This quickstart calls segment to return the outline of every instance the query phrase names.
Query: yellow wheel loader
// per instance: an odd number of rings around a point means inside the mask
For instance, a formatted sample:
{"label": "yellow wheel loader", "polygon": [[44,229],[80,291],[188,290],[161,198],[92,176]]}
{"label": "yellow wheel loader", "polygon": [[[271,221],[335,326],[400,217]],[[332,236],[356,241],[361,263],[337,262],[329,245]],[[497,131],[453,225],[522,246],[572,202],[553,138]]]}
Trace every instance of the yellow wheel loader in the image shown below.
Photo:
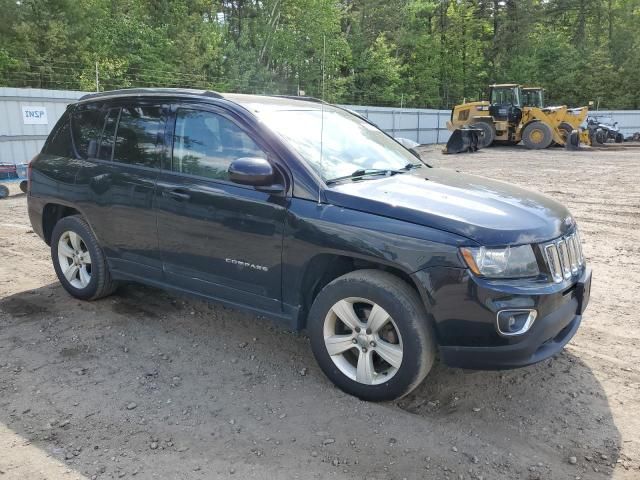
{"label": "yellow wheel loader", "polygon": [[522,87],[524,101],[523,104],[526,107],[536,107],[541,109],[549,116],[558,116],[560,121],[558,127],[560,134],[565,140],[570,137],[573,131],[578,131],[579,139],[580,143],[591,145],[588,129],[582,128],[582,124],[587,120],[589,106],[571,108],[563,107],[546,107],[544,103],[544,89],[540,87]]}
{"label": "yellow wheel loader", "polygon": [[519,84],[496,84],[490,86],[490,101],[484,101],[465,103],[456,106],[452,109],[451,118],[447,125],[448,129],[453,132],[445,150],[454,154],[466,127],[482,131],[478,144],[479,147],[486,147],[496,142],[511,144],[516,144],[522,141],[529,149],[541,149],[549,147],[554,142],[561,145],[566,143],[558,127],[566,115],[567,107],[558,107],[552,112],[546,112],[538,106],[525,106],[522,88]]}

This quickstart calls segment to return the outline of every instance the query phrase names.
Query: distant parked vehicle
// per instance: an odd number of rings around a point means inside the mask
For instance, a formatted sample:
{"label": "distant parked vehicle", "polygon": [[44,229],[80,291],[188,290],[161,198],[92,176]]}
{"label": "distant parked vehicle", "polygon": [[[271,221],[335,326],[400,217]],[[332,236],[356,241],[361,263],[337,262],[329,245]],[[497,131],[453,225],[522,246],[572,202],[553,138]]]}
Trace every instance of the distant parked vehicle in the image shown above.
{"label": "distant parked vehicle", "polygon": [[136,89],[88,95],[69,107],[51,133],[41,153],[31,163],[28,209],[33,229],[50,247],[54,269],[63,287],[74,297],[90,301],[111,294],[121,280],[136,281],[240,307],[280,321],[292,329],[307,329],[313,353],[325,374],[341,389],[360,398],[375,401],[396,399],[412,391],[429,373],[437,353],[448,366],[491,370],[518,367],[541,361],[561,351],[577,331],[590,296],[591,272],[585,261],[576,223],[566,207],[543,195],[500,182],[428,166],[418,156],[360,116],[317,100],[166,89]]}
{"label": "distant parked vehicle", "polygon": [[596,115],[587,117],[587,125],[592,143],[592,145],[599,145],[607,143],[610,139],[617,143],[622,143],[624,140],[624,136],[621,132],[618,126],[618,122],[615,122],[612,117],[604,116],[594,116]]}
{"label": "distant parked vehicle", "polygon": [[23,193],[27,193],[27,164],[18,164],[0,163],[0,199],[5,198],[9,195],[9,190],[6,184],[9,183],[19,183],[20,188]]}

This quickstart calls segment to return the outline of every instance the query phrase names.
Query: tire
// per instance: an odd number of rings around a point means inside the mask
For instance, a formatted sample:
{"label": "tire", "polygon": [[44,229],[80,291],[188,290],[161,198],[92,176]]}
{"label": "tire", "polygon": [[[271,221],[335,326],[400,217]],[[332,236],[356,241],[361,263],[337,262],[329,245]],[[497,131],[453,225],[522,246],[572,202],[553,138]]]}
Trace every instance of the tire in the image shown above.
{"label": "tire", "polygon": [[607,133],[602,130],[596,130],[593,135],[592,138],[593,143],[597,144],[598,145],[603,145],[607,143]]}
{"label": "tire", "polygon": [[[61,283],[67,292],[78,299],[87,300],[93,300],[110,295],[117,288],[117,284],[112,280],[104,254],[96,238],[88,224],[81,216],[75,215],[62,218],[57,222],[53,230],[51,240],[51,255],[55,271]],[[68,273],[69,278],[64,274],[63,265]],[[75,257],[69,256],[72,252],[76,253]],[[76,254],[81,251],[81,255]]]}
{"label": "tire", "polygon": [[482,130],[482,135],[478,141],[478,148],[484,148],[490,146],[494,142],[496,135],[495,127],[490,123],[485,121],[481,121],[470,125],[470,127]]}
{"label": "tire", "polygon": [[580,136],[578,132],[579,131],[572,131],[565,140],[565,146],[564,144],[565,149],[570,150],[577,150],[580,146]]}
{"label": "tire", "polygon": [[0,185],[0,199],[2,199],[8,197],[10,193],[9,188],[4,185]]}
{"label": "tire", "polygon": [[28,181],[26,180],[24,180],[20,182],[19,186],[20,190],[24,193],[27,193],[28,187]]}
{"label": "tire", "polygon": [[574,130],[572,126],[566,122],[562,122],[558,127],[558,128],[560,135],[564,140],[566,145],[573,131]]}
{"label": "tire", "polygon": [[[430,371],[435,358],[436,346],[432,329],[420,297],[407,283],[392,274],[378,270],[358,270],[344,275],[327,284],[317,296],[309,312],[308,325],[312,350],[319,365],[327,377],[340,389],[363,400],[372,401],[387,401],[401,398],[417,387]],[[333,343],[335,353],[331,356],[326,345],[333,345],[325,339],[332,337],[341,341]],[[358,327],[353,328],[347,327],[347,321]],[[364,323],[373,318],[374,324]],[[367,325],[372,326],[374,330],[368,330]]]}
{"label": "tire", "polygon": [[546,124],[540,121],[535,121],[528,124],[524,129],[522,133],[522,140],[527,148],[532,149],[544,149],[549,147],[553,139],[552,129]]}
{"label": "tire", "polygon": [[615,137],[615,143],[623,143],[624,141],[624,137],[622,133],[617,133]]}

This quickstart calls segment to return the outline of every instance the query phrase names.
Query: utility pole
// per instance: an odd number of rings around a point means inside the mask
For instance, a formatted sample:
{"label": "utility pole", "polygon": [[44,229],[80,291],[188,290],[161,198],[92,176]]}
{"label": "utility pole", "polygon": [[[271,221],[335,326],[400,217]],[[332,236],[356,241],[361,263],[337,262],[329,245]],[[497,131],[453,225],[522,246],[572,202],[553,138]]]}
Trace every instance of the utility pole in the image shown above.
{"label": "utility pole", "polygon": [[95,65],[95,76],[96,92],[99,92],[99,74],[98,67],[98,63],[96,60]]}

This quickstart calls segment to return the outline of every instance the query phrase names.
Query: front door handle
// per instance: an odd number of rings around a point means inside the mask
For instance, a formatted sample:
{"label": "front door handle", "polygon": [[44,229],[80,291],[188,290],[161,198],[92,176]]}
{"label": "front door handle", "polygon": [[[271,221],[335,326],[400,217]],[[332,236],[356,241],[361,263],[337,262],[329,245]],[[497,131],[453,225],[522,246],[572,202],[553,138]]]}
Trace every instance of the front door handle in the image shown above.
{"label": "front door handle", "polygon": [[174,199],[180,201],[186,201],[190,199],[191,195],[182,190],[178,189],[174,190],[164,190],[162,194],[165,197]]}

